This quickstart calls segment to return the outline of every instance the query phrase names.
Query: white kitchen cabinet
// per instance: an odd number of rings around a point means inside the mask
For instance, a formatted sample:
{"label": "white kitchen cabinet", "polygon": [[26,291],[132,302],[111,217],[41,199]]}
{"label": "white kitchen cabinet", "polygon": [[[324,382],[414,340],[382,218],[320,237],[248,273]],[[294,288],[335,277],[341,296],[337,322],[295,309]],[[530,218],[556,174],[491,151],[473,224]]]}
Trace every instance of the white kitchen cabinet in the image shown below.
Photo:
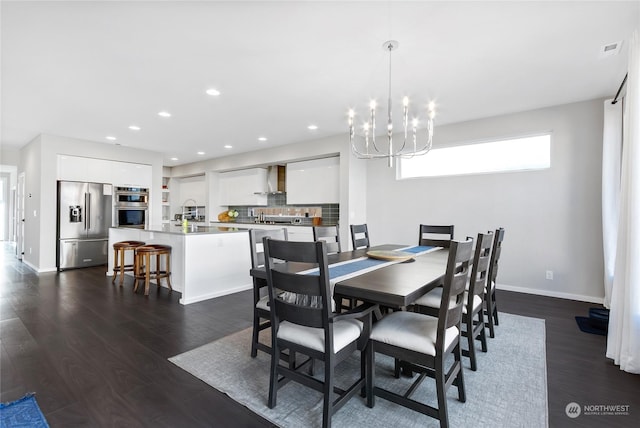
{"label": "white kitchen cabinet", "polygon": [[317,204],[340,203],[339,179],[340,171],[339,157],[332,157],[305,161],[288,163],[286,166],[286,175],[287,205],[300,204]]}
{"label": "white kitchen cabinet", "polygon": [[94,182],[99,183],[112,183],[112,161],[100,159],[82,157],[65,155],[58,155],[58,179],[68,181]]}
{"label": "white kitchen cabinet", "polygon": [[267,206],[267,196],[265,193],[267,190],[267,170],[263,168],[253,168],[242,170],[220,173],[218,177],[219,189],[219,205],[224,206],[244,206],[248,205]]}
{"label": "white kitchen cabinet", "polygon": [[65,155],[58,155],[57,176],[59,180],[88,182],[105,183],[110,183],[116,186],[137,187],[151,187],[152,179],[152,167],[149,165],[115,161],[102,159]]}
{"label": "white kitchen cabinet", "polygon": [[139,187],[150,188],[152,185],[152,169],[151,165],[123,162],[113,162],[113,183],[115,186],[128,187]]}

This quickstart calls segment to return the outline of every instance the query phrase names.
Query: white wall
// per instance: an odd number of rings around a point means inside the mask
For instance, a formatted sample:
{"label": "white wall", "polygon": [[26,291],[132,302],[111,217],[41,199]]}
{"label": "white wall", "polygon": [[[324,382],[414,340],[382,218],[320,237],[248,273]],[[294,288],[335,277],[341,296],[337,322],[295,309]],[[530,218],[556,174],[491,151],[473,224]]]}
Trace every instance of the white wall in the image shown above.
{"label": "white wall", "polygon": [[[395,181],[395,169],[388,169],[383,162],[370,162],[368,167],[367,218],[372,242],[417,243],[418,224],[456,224],[456,239],[501,227],[506,229],[498,282],[504,288],[509,286],[540,294],[600,302],[603,296],[603,261],[601,215],[601,176],[603,112],[602,100],[589,101],[439,127],[435,128],[434,147],[551,131],[551,169],[540,171],[429,178]],[[546,270],[554,271],[554,280],[545,279]]]}
{"label": "white wall", "polygon": [[162,154],[103,143],[46,135],[41,135],[21,149],[18,173],[25,171],[26,200],[25,205],[25,249],[24,262],[39,271],[54,271],[56,267],[56,231],[57,155],[62,154],[152,165],[152,180],[150,216],[152,224],[161,224]]}

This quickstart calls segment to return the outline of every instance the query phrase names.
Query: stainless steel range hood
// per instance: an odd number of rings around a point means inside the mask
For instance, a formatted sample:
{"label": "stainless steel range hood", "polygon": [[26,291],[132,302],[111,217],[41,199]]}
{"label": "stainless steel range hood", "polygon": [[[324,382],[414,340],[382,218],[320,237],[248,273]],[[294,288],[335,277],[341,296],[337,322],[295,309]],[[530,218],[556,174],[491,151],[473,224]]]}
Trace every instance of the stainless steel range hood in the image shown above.
{"label": "stainless steel range hood", "polygon": [[267,195],[270,194],[281,194],[285,193],[286,171],[286,167],[282,165],[272,165],[267,168],[267,175],[266,192],[255,192],[255,194]]}

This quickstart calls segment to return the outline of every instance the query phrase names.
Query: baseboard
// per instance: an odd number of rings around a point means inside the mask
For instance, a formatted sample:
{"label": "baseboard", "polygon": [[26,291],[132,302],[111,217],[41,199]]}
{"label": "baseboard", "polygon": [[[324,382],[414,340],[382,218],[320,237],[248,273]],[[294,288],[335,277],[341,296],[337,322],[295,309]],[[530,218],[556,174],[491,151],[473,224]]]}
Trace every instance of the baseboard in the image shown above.
{"label": "baseboard", "polygon": [[254,288],[252,283],[250,284],[246,284],[232,289],[228,289],[221,291],[195,296],[188,298],[181,298],[179,301],[181,304],[186,305],[197,302],[227,295]]}
{"label": "baseboard", "polygon": [[38,268],[34,265],[27,261],[26,261],[23,256],[22,261],[22,263],[35,272],[38,273],[56,272],[58,268],[52,267],[54,268]]}
{"label": "baseboard", "polygon": [[603,304],[604,298],[584,295],[574,294],[554,291],[529,288],[497,283],[496,288],[500,290],[510,291],[551,297],[560,298],[570,300],[580,301],[599,304]]}

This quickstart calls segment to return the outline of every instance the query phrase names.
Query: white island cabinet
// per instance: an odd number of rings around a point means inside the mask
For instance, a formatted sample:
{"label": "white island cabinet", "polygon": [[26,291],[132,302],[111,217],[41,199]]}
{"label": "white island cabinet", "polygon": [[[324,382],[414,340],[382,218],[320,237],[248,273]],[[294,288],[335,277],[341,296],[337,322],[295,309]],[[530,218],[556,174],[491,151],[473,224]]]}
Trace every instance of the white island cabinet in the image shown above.
{"label": "white island cabinet", "polygon": [[[164,225],[146,229],[120,228],[111,228],[109,234],[109,245],[110,251],[108,273],[113,273],[113,243],[128,240],[142,241],[148,244],[163,244],[172,246],[171,261],[171,282],[173,290],[182,293],[180,303],[185,305],[253,288],[249,272],[251,265],[247,230],[235,227],[221,227],[197,226],[184,229],[180,226]],[[133,263],[130,257],[126,264]],[[162,286],[166,286],[165,281],[161,281]]]}

